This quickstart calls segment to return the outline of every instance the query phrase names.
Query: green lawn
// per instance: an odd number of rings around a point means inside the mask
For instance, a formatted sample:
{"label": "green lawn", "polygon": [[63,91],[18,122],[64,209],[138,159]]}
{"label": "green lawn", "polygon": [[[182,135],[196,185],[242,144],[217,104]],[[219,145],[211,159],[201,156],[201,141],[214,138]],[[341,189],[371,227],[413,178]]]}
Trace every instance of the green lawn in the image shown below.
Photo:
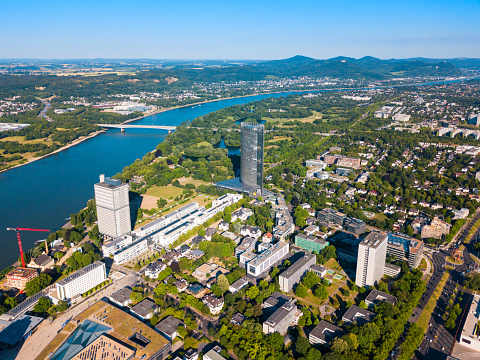
{"label": "green lawn", "polygon": [[176,187],[169,185],[167,186],[157,187],[153,187],[147,190],[146,194],[149,195],[161,198],[168,199],[171,197],[175,198],[176,197],[182,194],[183,190],[184,189]]}

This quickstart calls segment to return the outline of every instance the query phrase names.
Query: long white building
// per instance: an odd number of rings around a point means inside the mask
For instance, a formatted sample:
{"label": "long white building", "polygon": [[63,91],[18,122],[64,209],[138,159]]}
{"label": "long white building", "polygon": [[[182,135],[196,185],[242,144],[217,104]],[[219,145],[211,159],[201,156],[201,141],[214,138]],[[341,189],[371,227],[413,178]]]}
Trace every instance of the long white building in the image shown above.
{"label": "long white building", "polygon": [[288,255],[289,251],[289,244],[285,242],[279,242],[275,244],[266,244],[264,243],[260,244],[258,250],[260,253],[252,259],[246,263],[247,274],[256,277],[269,272],[271,268],[281,262]]}
{"label": "long white building", "polygon": [[132,243],[130,246],[129,246],[121,250],[114,254],[114,261],[116,265],[122,264],[138,256],[144,252],[148,250],[147,238],[142,238]]}
{"label": "long white building", "polygon": [[103,173],[100,177],[100,182],[94,185],[99,232],[102,234],[115,238],[125,234],[131,231],[131,223],[129,201],[129,184],[122,184],[120,180],[112,179],[108,177],[106,179]]}
{"label": "long white building", "polygon": [[133,243],[133,237],[130,235],[122,235],[122,236],[115,239],[107,244],[103,245],[102,246],[102,252],[104,257],[108,257],[115,254],[117,252]]}
{"label": "long white building", "polygon": [[105,263],[97,261],[77,271],[56,283],[56,287],[58,299],[63,300],[67,300],[84,293],[105,281],[107,279]]}
{"label": "long white building", "polygon": [[199,207],[198,203],[193,202],[184,206],[181,208],[154,221],[134,231],[139,236],[149,236],[154,242],[162,247],[167,247],[179,238],[180,235],[187,232],[197,226],[212,218],[218,213],[224,211],[226,207],[239,201],[244,196],[239,194],[227,194],[212,201],[212,207],[208,209],[204,207]]}
{"label": "long white building", "polygon": [[387,251],[388,236],[386,233],[372,232],[371,231],[359,245],[358,252],[356,276],[356,284],[361,287],[364,286],[373,286],[383,277],[384,273],[385,262]]}

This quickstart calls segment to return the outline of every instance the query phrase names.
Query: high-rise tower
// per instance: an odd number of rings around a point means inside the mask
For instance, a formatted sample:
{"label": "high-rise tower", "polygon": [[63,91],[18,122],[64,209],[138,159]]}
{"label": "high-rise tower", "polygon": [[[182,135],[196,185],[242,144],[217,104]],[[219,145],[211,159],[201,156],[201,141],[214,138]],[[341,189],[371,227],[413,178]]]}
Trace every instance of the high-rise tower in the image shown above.
{"label": "high-rise tower", "polygon": [[100,177],[100,182],[94,185],[96,205],[97,209],[98,225],[100,233],[114,238],[131,231],[131,223],[129,201],[129,184],[122,184],[120,180],[112,179],[108,177],[106,179],[103,173]]}
{"label": "high-rise tower", "polygon": [[356,276],[356,284],[361,287],[366,285],[371,286],[376,285],[377,282],[383,277],[387,250],[388,237],[386,233],[382,233],[371,231],[359,245],[358,252]]}
{"label": "high-rise tower", "polygon": [[258,187],[263,191],[263,180],[264,158],[264,126],[260,124],[241,122],[241,169],[240,180],[242,185]]}

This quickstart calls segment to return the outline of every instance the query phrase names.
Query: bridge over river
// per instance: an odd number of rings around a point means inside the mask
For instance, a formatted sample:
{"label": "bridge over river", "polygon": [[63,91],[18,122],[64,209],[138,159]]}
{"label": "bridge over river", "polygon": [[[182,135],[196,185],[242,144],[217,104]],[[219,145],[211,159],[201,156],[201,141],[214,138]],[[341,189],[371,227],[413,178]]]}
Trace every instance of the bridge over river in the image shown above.
{"label": "bridge over river", "polygon": [[168,130],[170,134],[173,131],[178,127],[174,126],[170,126],[152,125],[141,125],[119,124],[95,124],[98,126],[104,128],[114,128],[121,129],[122,132],[129,128],[132,129],[136,128],[141,129],[153,129]]}

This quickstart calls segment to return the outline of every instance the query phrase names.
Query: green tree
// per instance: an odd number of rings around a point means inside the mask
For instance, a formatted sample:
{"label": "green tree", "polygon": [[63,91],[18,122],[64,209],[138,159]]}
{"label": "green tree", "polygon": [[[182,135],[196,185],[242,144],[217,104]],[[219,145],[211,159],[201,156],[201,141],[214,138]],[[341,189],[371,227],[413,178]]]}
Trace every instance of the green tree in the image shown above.
{"label": "green tree", "polygon": [[220,274],[217,279],[217,283],[216,283],[222,293],[222,294],[228,291],[230,285],[228,280],[226,276],[224,274]]}
{"label": "green tree", "polygon": [[52,305],[52,304],[51,300],[45,297],[41,297],[35,306],[34,305],[33,311],[37,313],[45,313],[49,310]]}
{"label": "green tree", "polygon": [[40,274],[40,275],[34,278],[26,283],[25,291],[29,297],[35,294],[40,291],[46,287],[50,284],[52,280],[51,276],[50,276],[46,274]]}
{"label": "green tree", "polygon": [[309,341],[305,337],[301,336],[299,336],[296,341],[295,344],[295,350],[296,352],[305,356],[308,352],[311,347]]}
{"label": "green tree", "polygon": [[308,294],[308,290],[303,284],[299,284],[296,289],[295,291],[295,295],[302,298],[306,297]]}
{"label": "green tree", "polygon": [[328,291],[324,285],[320,284],[315,288],[314,295],[317,297],[324,300],[328,298]]}
{"label": "green tree", "polygon": [[258,296],[259,292],[259,291],[258,287],[254,285],[255,286],[251,286],[246,292],[246,296],[253,300]]}
{"label": "green tree", "polygon": [[10,310],[19,304],[19,300],[15,297],[10,297],[8,295],[4,302],[4,304],[10,307]]}

